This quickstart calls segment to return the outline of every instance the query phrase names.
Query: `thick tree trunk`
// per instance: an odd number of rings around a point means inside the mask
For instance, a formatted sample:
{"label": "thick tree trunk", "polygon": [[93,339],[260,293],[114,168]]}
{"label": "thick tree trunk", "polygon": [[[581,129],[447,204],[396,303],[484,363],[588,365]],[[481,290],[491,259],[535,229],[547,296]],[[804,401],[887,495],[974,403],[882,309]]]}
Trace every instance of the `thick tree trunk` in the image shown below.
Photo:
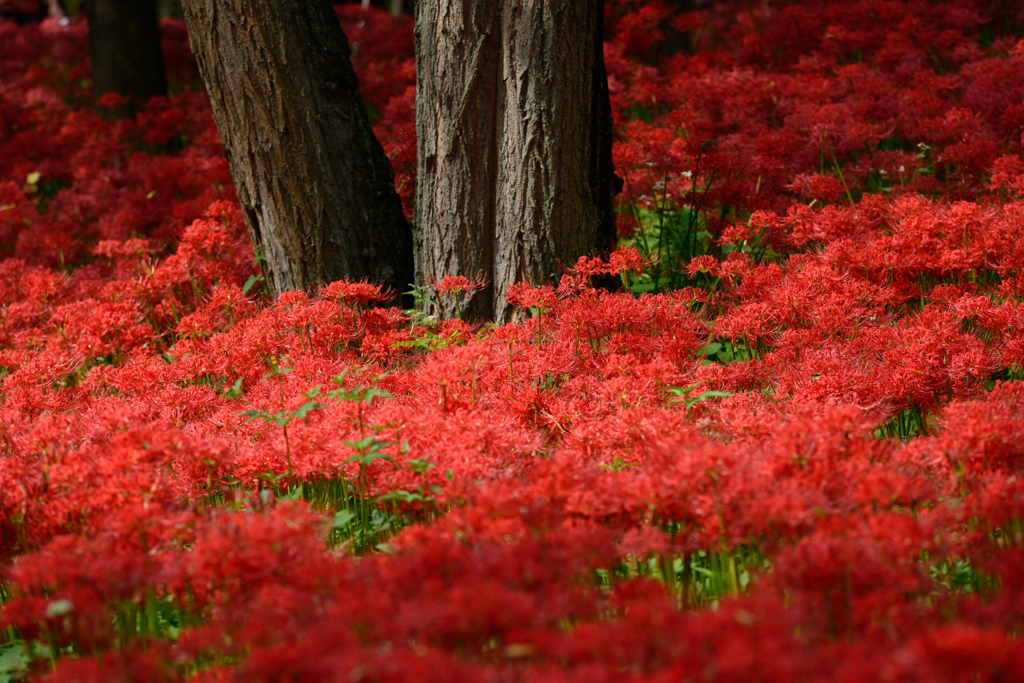
{"label": "thick tree trunk", "polygon": [[[581,255],[607,251],[615,242],[613,199],[617,189],[611,161],[611,118],[602,48],[603,0],[425,0],[419,5],[416,23],[418,172],[416,205],[418,281],[425,284],[451,274],[488,278],[493,286],[476,294],[464,309],[473,317],[510,318],[503,294],[510,284],[525,280],[535,284],[559,279],[559,264],[571,264]],[[455,305],[441,298],[440,314],[454,316]]]}
{"label": "thick tree trunk", "polygon": [[129,98],[136,106],[151,97],[166,94],[167,87],[154,0],[89,0],[86,7],[89,30],[89,42],[95,95],[97,99],[106,93],[117,93]]}
{"label": "thick tree trunk", "polygon": [[412,236],[395,189],[393,171],[371,128],[350,61],[347,41],[328,0],[184,0],[184,9],[191,45],[210,96],[214,114],[254,246],[263,254],[268,287],[274,296],[289,290],[304,290],[345,277],[383,283],[401,294],[413,280]]}

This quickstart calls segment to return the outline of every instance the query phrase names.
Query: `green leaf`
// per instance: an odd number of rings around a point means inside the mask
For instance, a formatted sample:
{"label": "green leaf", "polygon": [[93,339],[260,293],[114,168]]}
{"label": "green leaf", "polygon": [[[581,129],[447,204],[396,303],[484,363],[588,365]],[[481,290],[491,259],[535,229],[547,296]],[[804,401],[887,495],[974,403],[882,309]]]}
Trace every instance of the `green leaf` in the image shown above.
{"label": "green leaf", "polygon": [[300,419],[305,419],[306,416],[310,411],[327,407],[326,405],[315,401],[312,401],[305,403],[290,414],[290,417],[294,417]]}
{"label": "green leaf", "polygon": [[359,453],[346,459],[344,463],[353,462],[358,462],[364,466],[368,466],[373,462],[377,460],[386,460],[394,463],[394,458],[381,452],[383,448],[393,444],[385,441],[376,440],[374,434],[354,442],[343,442],[344,444],[356,449]]}
{"label": "green leaf", "polygon": [[624,461],[621,456],[616,456],[611,463],[599,463],[599,467],[615,472],[619,472],[627,468],[638,467],[640,463],[629,463]]}
{"label": "green leaf", "polygon": [[16,640],[12,642],[0,645],[0,683],[9,683],[22,678],[22,673],[27,671],[30,657],[24,641]]}
{"label": "green leaf", "polygon": [[293,489],[282,495],[277,498],[281,501],[298,501],[302,499],[303,495],[303,487],[301,484]]}
{"label": "green leaf", "polygon": [[223,398],[233,399],[241,396],[242,390],[243,378],[238,378],[231,387],[226,390],[222,395]]}
{"label": "green leaf", "polygon": [[705,357],[715,356],[722,348],[724,346],[719,342],[713,342],[698,350],[700,351],[697,352]]}
{"label": "green leaf", "polygon": [[267,379],[271,377],[287,374],[292,372],[294,368],[287,367],[283,367],[274,365],[272,369],[263,375],[261,379]]}
{"label": "green leaf", "polygon": [[723,398],[731,396],[733,392],[714,390],[703,392],[695,398],[687,399],[686,402],[688,408],[698,402],[702,402],[710,398]]}
{"label": "green leaf", "polygon": [[407,502],[422,502],[431,500],[419,493],[413,493],[401,490],[380,496],[376,499],[380,502],[390,502],[394,501]]}
{"label": "green leaf", "polygon": [[[271,471],[256,474],[256,478],[265,481],[272,486],[276,486],[279,481],[287,478],[287,475],[278,475]],[[268,493],[266,490],[262,493]]]}
{"label": "green leaf", "polygon": [[247,294],[254,284],[255,284],[263,279],[262,276],[253,274],[249,277],[246,282],[242,290],[243,294]]}
{"label": "green leaf", "polygon": [[348,458],[344,461],[345,463],[352,462],[358,462],[366,466],[377,460],[384,460],[394,462],[394,459],[390,456],[377,452],[372,452],[368,453],[358,454]]}
{"label": "green leaf", "polygon": [[689,397],[690,393],[700,385],[699,383],[684,387],[668,387],[666,391],[676,397],[674,400],[669,401],[669,405],[676,405],[682,402],[688,410],[691,407],[696,403],[705,401],[711,398],[724,398],[732,395],[732,392],[716,390],[711,390],[705,391],[695,397]]}
{"label": "green leaf", "polygon": [[435,464],[430,462],[425,458],[421,459],[411,459],[407,461],[407,463],[412,471],[419,474],[424,474],[431,468],[435,467]]}
{"label": "green leaf", "polygon": [[373,449],[374,443],[383,443],[376,440],[375,435],[371,435],[357,441],[344,441],[343,444],[348,445],[360,451],[364,451]]}
{"label": "green leaf", "polygon": [[683,401],[694,389],[701,385],[698,383],[684,387],[669,387],[666,389],[668,393],[676,397],[676,400],[670,401],[670,406]]}
{"label": "green leaf", "polygon": [[328,397],[343,401],[363,402],[370,403],[375,397],[392,398],[391,394],[385,390],[378,389],[371,387],[365,387],[362,386],[352,389],[341,388],[333,390],[327,394]]}
{"label": "green leaf", "polygon": [[332,519],[331,524],[334,529],[342,528],[347,526],[356,518],[356,514],[347,510],[342,510],[335,514]]}

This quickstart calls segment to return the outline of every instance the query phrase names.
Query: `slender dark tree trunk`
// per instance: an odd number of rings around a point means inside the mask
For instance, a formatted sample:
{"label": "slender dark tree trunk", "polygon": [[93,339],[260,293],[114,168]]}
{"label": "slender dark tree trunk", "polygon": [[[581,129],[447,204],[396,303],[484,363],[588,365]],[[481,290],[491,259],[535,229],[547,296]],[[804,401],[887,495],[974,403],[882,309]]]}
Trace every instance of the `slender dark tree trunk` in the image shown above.
{"label": "slender dark tree trunk", "polygon": [[395,189],[393,171],[370,126],[349,56],[348,43],[328,0],[185,0],[183,6],[193,51],[206,84],[245,218],[255,246],[265,259],[263,267],[271,294],[310,288],[345,277],[383,283],[402,293],[413,280],[412,236]]}
{"label": "slender dark tree trunk", "polygon": [[166,94],[167,87],[154,0],[89,0],[86,6],[89,29],[89,42],[95,95],[97,99],[106,93],[117,93],[129,98],[134,106],[144,103],[148,98]]}
{"label": "slender dark tree trunk", "polygon": [[[476,294],[465,308],[472,317],[505,320],[511,316],[503,296],[509,285],[521,280],[536,284],[558,280],[560,264],[571,264],[581,255],[608,251],[615,241],[613,199],[617,189],[611,158],[611,116],[602,49],[603,0],[422,0],[416,18],[418,174],[416,203],[418,282],[429,283],[452,273],[489,279],[493,286]],[[439,302],[441,315],[455,315],[454,302]]]}

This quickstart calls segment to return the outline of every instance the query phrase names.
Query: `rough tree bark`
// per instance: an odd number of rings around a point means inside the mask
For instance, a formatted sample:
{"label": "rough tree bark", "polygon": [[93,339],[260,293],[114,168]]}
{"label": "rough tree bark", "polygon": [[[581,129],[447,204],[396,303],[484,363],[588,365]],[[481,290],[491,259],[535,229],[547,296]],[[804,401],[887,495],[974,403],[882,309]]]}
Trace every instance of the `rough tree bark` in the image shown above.
{"label": "rough tree bark", "polygon": [[154,0],[89,0],[85,7],[89,28],[89,42],[95,95],[97,99],[107,93],[117,93],[129,98],[134,106],[144,103],[148,98],[166,94],[167,87]]}
{"label": "rough tree bark", "polygon": [[[488,278],[492,286],[475,294],[463,308],[472,317],[505,320],[512,315],[503,296],[509,285],[524,280],[535,284],[558,280],[560,264],[572,264],[580,255],[609,251],[615,240],[613,200],[618,188],[611,157],[611,116],[602,49],[603,0],[422,0],[416,18],[418,171],[416,204],[417,278],[422,285],[451,274]],[[455,302],[440,300],[440,315],[454,316]]]}
{"label": "rough tree bark", "polygon": [[395,189],[393,171],[370,125],[349,58],[349,45],[328,0],[185,0],[183,7],[193,51],[207,87],[246,222],[255,246],[264,256],[263,270],[273,296],[289,290],[304,290],[345,277],[383,283],[400,293],[413,281],[412,236]]}

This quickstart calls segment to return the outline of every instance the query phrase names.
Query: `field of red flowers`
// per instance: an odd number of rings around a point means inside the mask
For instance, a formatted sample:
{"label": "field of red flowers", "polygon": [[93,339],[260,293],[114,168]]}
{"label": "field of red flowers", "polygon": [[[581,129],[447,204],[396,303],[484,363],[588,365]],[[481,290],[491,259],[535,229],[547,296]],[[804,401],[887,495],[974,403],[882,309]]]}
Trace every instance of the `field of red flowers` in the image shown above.
{"label": "field of red flowers", "polygon": [[[371,284],[340,282],[268,302],[181,23],[161,25],[172,91],[130,120],[105,121],[92,111],[86,25],[0,26],[0,640],[0,682],[28,675],[53,681],[1001,681],[1024,681],[1024,42],[1014,4],[971,0],[724,3],[682,15],[657,1],[609,1],[606,55],[616,121],[622,247],[607,260],[581,258],[556,287],[519,285],[507,294],[523,312],[516,324],[475,326],[376,305],[389,296]],[[408,201],[414,185],[412,20],[349,7],[340,10],[368,106]],[[459,297],[467,283],[452,278],[419,295]],[[621,278],[619,293],[591,286],[598,275]]]}

